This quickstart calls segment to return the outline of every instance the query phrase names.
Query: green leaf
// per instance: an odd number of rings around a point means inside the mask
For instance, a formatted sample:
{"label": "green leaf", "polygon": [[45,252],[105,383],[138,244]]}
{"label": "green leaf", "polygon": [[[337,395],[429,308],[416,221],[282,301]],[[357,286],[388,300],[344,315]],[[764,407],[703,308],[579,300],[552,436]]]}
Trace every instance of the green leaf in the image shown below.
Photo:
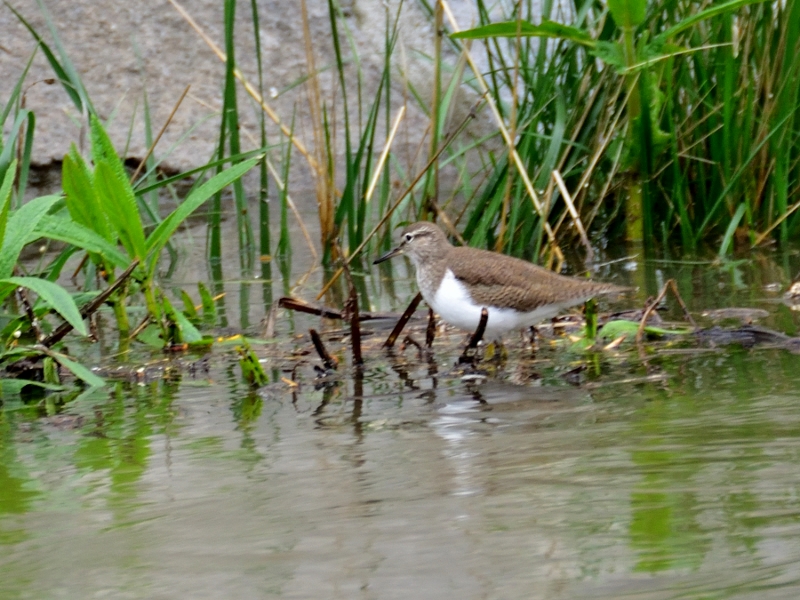
{"label": "green leaf", "polygon": [[624,54],[624,50],[621,44],[617,42],[598,41],[596,45],[592,50],[592,54],[616,70],[618,74],[624,74],[627,67]]}
{"label": "green leaf", "polygon": [[199,331],[187,318],[181,311],[175,310],[174,311],[171,316],[174,318],[175,322],[181,331],[182,342],[189,344],[196,344],[204,339]]}
{"label": "green leaf", "polygon": [[[5,4],[23,24],[27,28],[42,50],[61,84],[67,94],[72,100],[79,112],[82,112],[87,98],[81,82],[72,77],[70,72],[74,73],[74,69],[72,69],[70,64],[62,66],[49,46],[31,25],[24,19],[22,15],[6,2]],[[85,107],[93,111],[90,105]]]}
{"label": "green leaf", "polygon": [[586,32],[578,28],[548,20],[543,20],[539,26],[527,21],[510,21],[491,24],[451,34],[452,39],[475,39],[491,37],[531,37],[541,37],[568,40],[589,47],[594,47],[596,41]]}
{"label": "green leaf", "polygon": [[14,396],[19,395],[26,386],[33,386],[42,388],[49,391],[62,391],[68,388],[62,385],[47,384],[43,382],[23,379],[3,378],[0,381],[0,396],[5,398],[9,396]]}
{"label": "green leaf", "polygon": [[212,295],[208,289],[202,282],[198,282],[198,290],[201,300],[203,316],[203,322],[211,324],[215,324],[217,320],[217,309],[216,304]]}
{"label": "green leaf", "polygon": [[90,252],[99,254],[106,261],[116,267],[125,268],[130,264],[130,260],[114,245],[99,235],[94,231],[74,221],[53,215],[44,215],[41,219],[37,228],[31,235],[29,241],[44,237],[64,242]]}
{"label": "green leaf", "polygon": [[4,148],[0,143],[0,177],[4,177],[11,163],[14,159],[14,153],[17,148],[16,141],[20,130],[25,123],[25,120],[29,118],[33,113],[27,109],[23,109],[18,113],[7,137],[7,141]]}
{"label": "green leaf", "polygon": [[90,228],[110,242],[114,239],[108,219],[107,213],[101,209],[101,204],[96,192],[91,172],[83,159],[78,152],[76,147],[72,145],[69,152],[64,158],[62,170],[62,183],[65,195],[66,204],[72,219],[80,224]]}
{"label": "green leaf", "polygon": [[128,176],[120,159],[108,135],[99,119],[96,115],[92,114],[90,120],[90,127],[92,159],[96,167],[101,162],[106,162],[112,169],[115,175],[119,181],[128,182]]}
{"label": "green leaf", "polygon": [[644,21],[646,14],[646,0],[607,0],[608,7],[617,25],[623,29],[632,29],[637,27]]}
{"label": "green leaf", "polygon": [[154,273],[160,252],[178,227],[209,198],[240,177],[258,163],[260,157],[237,164],[216,175],[193,192],[166,218],[160,223],[147,239],[146,246],[149,259],[148,268],[150,275]]}
{"label": "green leaf", "polygon": [[718,255],[721,259],[726,256],[732,244],[734,234],[746,210],[746,205],[744,202],[740,204],[731,220],[721,243]]}
{"label": "green leaf", "polygon": [[102,159],[95,167],[95,186],[102,206],[109,218],[130,258],[144,260],[146,255],[144,229],[131,186],[126,179],[121,179],[117,176],[116,169],[112,161]]}
{"label": "green leaf", "polygon": [[2,185],[0,185],[0,247],[4,238],[10,208],[12,188],[16,170],[17,161],[13,160],[3,179]]}
{"label": "green leaf", "polygon": [[732,0],[730,1],[714,5],[709,8],[691,16],[681,21],[672,27],[664,31],[653,39],[653,43],[662,42],[689,28],[699,22],[724,13],[736,10],[748,5],[760,3],[767,0]]}
{"label": "green leaf", "polygon": [[44,196],[36,198],[27,203],[10,215],[7,222],[6,233],[0,247],[0,278],[11,276],[20,254],[24,246],[29,240],[31,234],[36,228],[40,220],[44,215],[60,198],[56,195],[51,196]]}
{"label": "green leaf", "polygon": [[95,374],[89,369],[63,354],[50,350],[45,353],[57,361],[74,375],[86,383],[91,388],[101,387],[105,385],[105,380]]}
{"label": "green leaf", "polygon": [[43,300],[47,303],[82,335],[87,335],[87,330],[78,308],[70,294],[63,287],[47,280],[35,277],[10,277],[0,281],[4,284],[10,284],[32,290]]}
{"label": "green leaf", "polygon": [[243,337],[241,345],[236,346],[236,350],[239,355],[239,362],[244,379],[253,387],[263,387],[269,383],[269,377],[257,356],[245,339]]}
{"label": "green leaf", "polygon": [[[622,335],[626,335],[629,339],[633,339],[637,334],[639,326],[639,322],[619,319],[607,322],[598,332],[598,337],[602,339],[615,339]],[[649,334],[661,337],[667,335],[688,335],[694,332],[692,329],[679,329],[669,330],[649,325],[645,327],[645,332]]]}
{"label": "green leaf", "polygon": [[184,307],[183,311],[189,320],[195,323],[199,320],[199,316],[193,300],[185,290],[181,290],[180,293],[181,297]]}

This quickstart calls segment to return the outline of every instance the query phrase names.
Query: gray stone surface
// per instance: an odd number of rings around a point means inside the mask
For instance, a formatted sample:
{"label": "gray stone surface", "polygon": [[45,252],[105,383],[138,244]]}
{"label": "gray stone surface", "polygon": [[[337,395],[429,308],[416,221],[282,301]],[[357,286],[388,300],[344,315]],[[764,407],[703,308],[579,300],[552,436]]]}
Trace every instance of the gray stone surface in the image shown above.
{"label": "gray stone surface", "polygon": [[[64,48],[80,74],[97,111],[109,121],[109,133],[119,149],[127,147],[127,157],[141,158],[146,152],[143,101],[146,91],[153,127],[157,131],[166,120],[185,86],[192,86],[155,153],[170,170],[185,170],[210,160],[216,146],[225,66],[168,0],[44,1]],[[309,147],[313,146],[305,85],[295,85],[308,75],[299,0],[259,0],[265,84],[274,96],[267,101],[288,124],[296,110],[297,134]],[[394,112],[407,99],[408,113],[396,147],[406,146],[410,158],[425,130],[428,119],[406,91],[406,78],[423,93],[430,93],[431,67],[422,54],[432,52],[434,29],[415,1],[404,4],[392,86]],[[26,80],[25,105],[36,112],[37,121],[33,163],[42,167],[57,165],[71,144],[80,140],[82,118],[60,85],[43,82],[54,75],[42,52],[38,51]],[[365,98],[370,99],[382,67],[385,14],[397,10],[397,0],[343,0],[346,19],[364,72]],[[4,102],[37,45],[31,35],[7,7],[0,4],[0,82],[0,101]],[[342,99],[333,64],[334,60],[327,1],[308,0],[309,19],[323,100],[330,105]],[[237,9],[237,62],[250,81],[257,82],[250,2],[239,1]],[[223,46],[223,3],[218,0],[183,0],[183,6],[217,45]],[[14,6],[50,44],[54,39],[37,0],[11,0]],[[240,86],[243,144],[254,148],[257,137],[257,110]],[[471,1],[460,0],[454,4],[460,18],[468,25]],[[348,90],[352,101],[355,97],[355,63],[351,63]],[[275,126],[271,126],[271,142],[279,141]],[[462,110],[467,110],[471,100],[464,98]],[[297,173],[292,179],[305,179]]]}

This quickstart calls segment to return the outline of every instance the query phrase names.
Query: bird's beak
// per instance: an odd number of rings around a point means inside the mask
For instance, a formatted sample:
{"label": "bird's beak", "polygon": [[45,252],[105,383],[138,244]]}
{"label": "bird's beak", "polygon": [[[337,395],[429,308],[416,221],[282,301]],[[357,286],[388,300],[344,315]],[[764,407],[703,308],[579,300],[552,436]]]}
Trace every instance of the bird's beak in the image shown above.
{"label": "bird's beak", "polygon": [[403,253],[402,245],[401,245],[388,252],[380,257],[373,261],[373,264],[378,264],[394,257]]}

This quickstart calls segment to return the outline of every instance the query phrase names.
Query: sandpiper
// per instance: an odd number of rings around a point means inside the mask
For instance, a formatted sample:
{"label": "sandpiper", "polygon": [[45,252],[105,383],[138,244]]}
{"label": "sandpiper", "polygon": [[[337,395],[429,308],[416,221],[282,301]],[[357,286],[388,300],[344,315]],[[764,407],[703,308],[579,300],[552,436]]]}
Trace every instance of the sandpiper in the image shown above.
{"label": "sandpiper", "polygon": [[401,244],[373,262],[377,264],[400,254],[406,254],[415,266],[417,283],[425,301],[445,322],[468,331],[474,331],[479,324],[482,308],[488,308],[488,317],[484,337],[490,340],[498,340],[506,332],[537,324],[555,316],[564,309],[581,304],[598,295],[620,293],[628,289],[614,285],[560,275],[526,261],[495,252],[468,247],[454,247],[439,227],[429,222],[416,222],[402,231]]}

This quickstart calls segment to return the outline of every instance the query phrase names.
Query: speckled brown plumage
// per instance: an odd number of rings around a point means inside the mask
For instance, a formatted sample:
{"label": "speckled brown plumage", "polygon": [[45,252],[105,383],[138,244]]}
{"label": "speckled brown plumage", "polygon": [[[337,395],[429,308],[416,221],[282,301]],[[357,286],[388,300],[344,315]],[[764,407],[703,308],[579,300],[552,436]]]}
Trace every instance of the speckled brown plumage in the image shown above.
{"label": "speckled brown plumage", "polygon": [[[497,334],[557,314],[560,310],[580,304],[597,295],[622,292],[628,289],[609,284],[560,275],[525,261],[494,252],[466,247],[455,247],[450,244],[445,235],[436,225],[424,221],[409,226],[404,230],[398,247],[375,261],[380,262],[403,253],[415,264],[419,288],[426,302],[449,322],[465,329],[474,328],[477,324],[477,307],[485,307],[490,309],[487,331]],[[438,293],[445,277],[463,285],[458,289],[447,283],[447,292],[441,297]],[[519,318],[498,311],[511,309]],[[463,304],[461,293],[467,295],[471,302]]]}
{"label": "speckled brown plumage", "polygon": [[457,279],[467,285],[471,296],[477,304],[505,308],[512,308],[524,312],[530,311],[544,305],[561,303],[571,300],[580,303],[600,294],[620,292],[624,289],[613,285],[560,275],[528,262],[502,254],[472,248],[451,246],[445,257],[446,263]]}

